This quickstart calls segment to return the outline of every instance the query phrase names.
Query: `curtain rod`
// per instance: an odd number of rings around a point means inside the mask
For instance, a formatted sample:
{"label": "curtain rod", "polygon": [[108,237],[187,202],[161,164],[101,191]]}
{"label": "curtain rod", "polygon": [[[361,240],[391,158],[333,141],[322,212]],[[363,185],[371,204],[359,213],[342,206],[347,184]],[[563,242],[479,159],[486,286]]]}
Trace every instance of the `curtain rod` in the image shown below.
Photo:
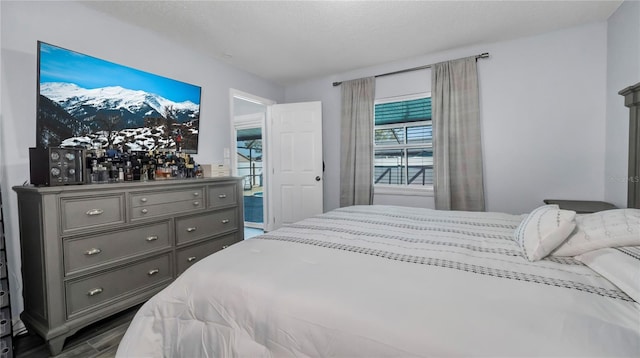
{"label": "curtain rod", "polygon": [[[375,78],[380,77],[397,74],[409,72],[418,70],[425,69],[432,67],[432,64],[428,64],[430,65],[425,65],[417,67],[410,68],[396,71],[377,75],[374,76]],[[483,53],[475,56],[476,60],[480,58],[487,58],[489,57],[489,53]],[[333,82],[333,87],[338,86],[342,84],[342,81],[338,82]]]}

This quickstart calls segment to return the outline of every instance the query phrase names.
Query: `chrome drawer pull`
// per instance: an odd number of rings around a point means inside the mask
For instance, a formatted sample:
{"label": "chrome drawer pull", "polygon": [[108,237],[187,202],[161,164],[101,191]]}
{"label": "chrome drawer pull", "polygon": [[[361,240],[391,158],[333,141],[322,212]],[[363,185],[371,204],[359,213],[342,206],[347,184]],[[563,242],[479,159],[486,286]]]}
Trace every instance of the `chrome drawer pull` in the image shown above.
{"label": "chrome drawer pull", "polygon": [[86,215],[93,216],[102,214],[105,211],[101,209],[93,209],[86,212]]}
{"label": "chrome drawer pull", "polygon": [[85,255],[90,255],[88,256],[95,255],[101,253],[101,249],[97,248],[93,248],[88,250],[85,252]]}
{"label": "chrome drawer pull", "polygon": [[150,242],[158,240],[158,236],[153,235],[155,236],[150,236],[145,239],[147,240],[145,241]]}
{"label": "chrome drawer pull", "polygon": [[227,197],[227,195],[225,194],[221,194],[217,196],[222,199],[223,199]]}
{"label": "chrome drawer pull", "polygon": [[185,230],[188,232],[193,232],[197,230],[197,227],[190,227]]}
{"label": "chrome drawer pull", "polygon": [[188,257],[187,260],[188,262],[192,262],[196,260],[198,258],[195,256],[190,256],[192,257]]}
{"label": "chrome drawer pull", "polygon": [[200,202],[198,201],[194,201],[193,204],[195,206],[199,206]]}
{"label": "chrome drawer pull", "polygon": [[148,275],[151,276],[156,274],[159,273],[159,269],[153,269],[148,271]]}
{"label": "chrome drawer pull", "polygon": [[224,219],[220,222],[223,224],[226,224],[230,222],[230,220],[228,219]]}
{"label": "chrome drawer pull", "polygon": [[146,203],[148,199],[145,197],[141,198],[140,201],[144,203],[145,201]]}
{"label": "chrome drawer pull", "polygon": [[87,293],[88,296],[94,296],[103,292],[103,289],[101,288],[96,288],[89,290]]}
{"label": "chrome drawer pull", "polygon": [[229,247],[229,245],[224,245],[223,244],[222,249],[225,249]]}
{"label": "chrome drawer pull", "polygon": [[194,192],[193,195],[197,197],[198,195],[199,197],[199,192]]}
{"label": "chrome drawer pull", "polygon": [[141,212],[143,214],[149,213],[147,212],[149,211],[145,208],[146,209],[142,209]]}

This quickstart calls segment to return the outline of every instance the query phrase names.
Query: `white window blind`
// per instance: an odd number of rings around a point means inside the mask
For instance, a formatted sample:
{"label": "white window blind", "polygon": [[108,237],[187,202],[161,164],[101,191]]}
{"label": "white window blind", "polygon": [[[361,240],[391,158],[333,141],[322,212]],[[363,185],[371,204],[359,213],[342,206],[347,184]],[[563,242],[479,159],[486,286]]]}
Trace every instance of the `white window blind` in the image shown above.
{"label": "white window blind", "polygon": [[430,94],[421,94],[423,95],[400,97],[376,101],[374,120],[374,184],[401,187],[418,187],[433,186],[433,160],[431,114],[431,99]]}

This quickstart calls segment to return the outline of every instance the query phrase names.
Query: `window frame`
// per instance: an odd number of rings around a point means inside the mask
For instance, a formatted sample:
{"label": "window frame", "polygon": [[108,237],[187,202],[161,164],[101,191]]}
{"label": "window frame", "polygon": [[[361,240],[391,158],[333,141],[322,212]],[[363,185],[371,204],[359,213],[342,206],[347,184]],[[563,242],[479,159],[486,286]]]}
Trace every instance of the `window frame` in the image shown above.
{"label": "window frame", "polygon": [[[373,134],[373,146],[372,153],[374,163],[376,150],[390,149],[391,150],[402,150],[407,161],[407,165],[404,166],[404,175],[408,178],[408,171],[409,167],[406,155],[408,150],[413,149],[422,149],[426,147],[433,150],[433,131],[432,134],[431,143],[427,144],[424,143],[384,145],[382,146],[376,145],[375,134],[377,129],[395,128],[402,127],[407,134],[406,128],[418,126],[432,125],[432,120],[409,122],[404,122],[392,124],[375,125],[375,112],[374,113]],[[418,196],[433,196],[433,184],[430,184],[421,186],[405,184],[398,185],[394,184],[376,184],[375,180],[373,185],[375,194]],[[431,92],[423,92],[413,94],[376,99],[374,102],[374,111],[375,111],[375,105],[389,103],[407,101],[431,97]],[[407,142],[407,137],[404,142]]]}

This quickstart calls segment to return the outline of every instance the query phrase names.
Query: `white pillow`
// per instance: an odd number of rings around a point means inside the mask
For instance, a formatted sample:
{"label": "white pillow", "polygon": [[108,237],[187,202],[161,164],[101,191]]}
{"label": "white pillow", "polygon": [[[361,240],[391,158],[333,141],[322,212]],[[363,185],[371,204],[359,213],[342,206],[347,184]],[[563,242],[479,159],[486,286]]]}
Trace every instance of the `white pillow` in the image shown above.
{"label": "white pillow", "polygon": [[617,248],[607,248],[591,251],[575,257],[577,259],[607,279],[614,284],[637,302],[640,303],[640,247],[621,247]]}
{"label": "white pillow", "polygon": [[553,256],[575,256],[590,251],[608,247],[635,246],[640,246],[640,209],[612,209],[591,214],[579,215],[576,216],[576,230],[568,239],[553,252]]}
{"label": "white pillow", "polygon": [[559,209],[558,205],[546,205],[534,209],[520,224],[515,232],[516,240],[525,255],[529,261],[534,261],[539,260],[545,257],[566,239],[571,233],[575,226],[574,218],[576,214],[575,211],[565,210]]}

